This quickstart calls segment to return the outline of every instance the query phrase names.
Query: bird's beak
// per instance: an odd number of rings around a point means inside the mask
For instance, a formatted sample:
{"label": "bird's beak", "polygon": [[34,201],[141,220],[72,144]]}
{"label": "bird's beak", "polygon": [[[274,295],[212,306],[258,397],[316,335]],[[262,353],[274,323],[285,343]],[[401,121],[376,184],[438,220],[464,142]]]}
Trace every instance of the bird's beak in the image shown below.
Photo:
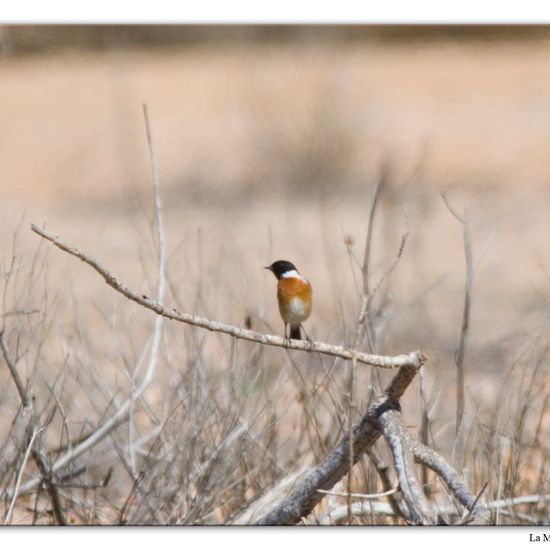
{"label": "bird's beak", "polygon": [[271,266],[264,266],[263,269],[271,270]]}

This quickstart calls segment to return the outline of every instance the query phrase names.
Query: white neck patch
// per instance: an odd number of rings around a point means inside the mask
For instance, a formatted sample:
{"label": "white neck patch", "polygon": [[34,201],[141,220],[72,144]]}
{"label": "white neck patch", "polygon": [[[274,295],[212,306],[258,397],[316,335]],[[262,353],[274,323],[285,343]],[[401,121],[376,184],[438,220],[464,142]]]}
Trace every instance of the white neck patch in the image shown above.
{"label": "white neck patch", "polygon": [[281,275],[281,278],[295,278],[303,280],[305,279],[295,270],[289,270]]}

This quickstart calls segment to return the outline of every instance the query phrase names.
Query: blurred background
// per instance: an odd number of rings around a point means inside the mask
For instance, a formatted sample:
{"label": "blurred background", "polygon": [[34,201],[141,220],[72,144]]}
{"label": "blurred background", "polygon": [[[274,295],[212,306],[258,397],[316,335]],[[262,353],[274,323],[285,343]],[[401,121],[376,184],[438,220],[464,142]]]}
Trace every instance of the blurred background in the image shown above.
{"label": "blurred background", "polygon": [[[548,370],[550,303],[550,27],[539,26],[5,26],[0,28],[0,257],[4,274],[15,265],[34,269],[38,257],[44,271],[39,286],[25,279],[4,291],[5,312],[11,293],[33,310],[42,299],[52,310],[44,349],[54,379],[62,368],[79,370],[70,357],[81,354],[124,392],[128,369],[152,325],[152,315],[128,305],[83,264],[43,243],[28,228],[32,221],[97,258],[132,289],[153,296],[156,283],[151,176],[142,105],[148,104],[164,208],[169,286],[166,305],[243,327],[246,318],[255,330],[282,334],[272,275],[260,268],[278,259],[290,259],[314,286],[314,311],[305,328],[318,340],[349,345],[353,339],[362,290],[361,267],[374,187],[383,181],[374,220],[369,286],[374,293],[372,312],[378,353],[395,354],[421,349],[429,356],[424,381],[441,447],[450,452],[454,429],[456,371],[454,357],[461,331],[466,270],[462,224],[448,211],[441,193],[461,216],[467,211],[475,261],[470,329],[466,357],[466,419],[473,447],[491,457],[499,449],[495,433],[535,451],[516,459],[516,471],[531,472],[515,489],[530,492],[547,480],[549,450],[541,442],[550,388]],[[253,347],[239,343],[245,359],[239,364],[227,339],[203,334],[192,349],[175,336],[181,347],[165,353],[167,384],[176,385],[174,374],[200,357],[205,372],[215,372],[223,395],[223,375],[232,367],[246,379]],[[292,381],[295,373],[279,350],[265,350],[253,376],[262,376],[263,397],[283,370]],[[320,381],[329,369],[318,356],[291,355],[314,384]],[[291,415],[299,391],[287,381],[273,410]],[[420,398],[411,391],[411,430],[419,427]],[[280,436],[291,438],[298,420],[279,421]],[[371,377],[366,371],[358,381],[358,395],[366,400]],[[73,374],[73,391],[89,384]],[[89,415],[90,405],[78,404],[82,416]],[[329,439],[339,436],[326,424]],[[159,381],[157,400],[164,400]],[[524,411],[519,428],[517,410]],[[174,334],[183,328],[169,324]]]}

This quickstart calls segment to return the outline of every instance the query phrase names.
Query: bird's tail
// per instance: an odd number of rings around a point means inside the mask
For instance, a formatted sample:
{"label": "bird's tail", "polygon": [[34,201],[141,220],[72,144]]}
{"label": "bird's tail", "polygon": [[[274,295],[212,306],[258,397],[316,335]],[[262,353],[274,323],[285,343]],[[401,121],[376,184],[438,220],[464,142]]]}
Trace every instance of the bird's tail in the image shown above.
{"label": "bird's tail", "polygon": [[301,340],[302,338],[300,325],[290,325],[290,339]]}

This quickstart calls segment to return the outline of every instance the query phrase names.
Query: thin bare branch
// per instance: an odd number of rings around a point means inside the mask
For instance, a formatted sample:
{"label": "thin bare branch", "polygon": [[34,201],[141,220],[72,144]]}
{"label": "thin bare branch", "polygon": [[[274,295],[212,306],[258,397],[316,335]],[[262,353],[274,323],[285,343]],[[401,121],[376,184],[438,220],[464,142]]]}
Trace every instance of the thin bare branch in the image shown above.
{"label": "thin bare branch", "polygon": [[[388,503],[368,500],[357,502],[352,504],[352,512],[354,517],[369,516],[373,514],[385,516],[394,516],[394,511]],[[331,525],[338,524],[347,517],[347,506],[343,505],[330,510],[326,511],[318,521],[318,525]]]}
{"label": "thin bare branch", "polygon": [[[162,205],[160,196],[158,172],[147,105],[143,104],[143,111],[150,157],[155,210],[155,223],[158,251],[158,262],[157,285],[156,301],[159,305],[163,304],[165,291],[166,279],[165,272],[166,268],[165,249],[165,240],[162,215]],[[150,384],[154,376],[157,364],[162,331],[163,316],[156,316],[147,366],[141,386],[145,388]],[[133,423],[131,420],[128,425],[129,433],[129,445],[130,463],[135,475],[135,461],[133,439]],[[137,395],[133,386],[128,409],[130,419],[132,418],[133,404],[134,399],[143,396],[143,390]],[[142,364],[140,361],[131,378],[134,385]]]}
{"label": "thin bare branch", "polygon": [[5,518],[4,525],[8,525],[11,523],[14,507],[19,494],[19,489],[21,484],[22,476],[24,471],[33,447],[36,437],[39,432],[35,430],[33,430],[31,437],[28,443],[27,448],[18,472],[12,498]]}
{"label": "thin bare branch", "polygon": [[376,210],[381,189],[385,180],[385,168],[384,166],[382,176],[375,186],[373,192],[373,197],[370,210],[367,231],[362,269],[363,285],[363,292],[367,297],[369,294],[369,270],[371,254],[373,227]]}
{"label": "thin bare branch", "polygon": [[[52,469],[48,460],[40,448],[37,448],[32,445],[28,445],[34,462],[39,470],[41,477],[36,480],[36,485],[45,484],[52,506],[53,513],[56,523],[60,525],[66,525],[66,520],[62,507],[59,493],[52,479]],[[29,441],[35,437],[34,433],[38,433],[42,430],[37,428],[37,419],[32,406],[32,402],[19,376],[16,365],[16,361],[12,358],[9,350],[3,338],[3,330],[0,334],[0,346],[5,361],[12,377],[17,387],[23,408],[23,414],[29,417],[28,428],[32,433],[29,438]],[[25,492],[22,488],[16,486],[15,490],[8,497],[13,499],[16,491]]]}
{"label": "thin bare branch", "polygon": [[14,359],[11,356],[11,354],[4,341],[4,332],[3,328],[0,332],[0,348],[7,366],[10,372],[11,377],[16,387],[22,404],[24,409],[30,408],[30,401],[26,389],[17,370]]}
{"label": "thin bare branch", "polygon": [[[395,514],[390,505],[384,502],[373,502],[367,500],[353,504],[353,511],[354,517],[374,514],[391,516]],[[528,495],[528,496],[513,498],[514,499],[492,501],[487,504],[488,509],[497,509],[502,507],[534,504],[550,502],[550,495]],[[324,513],[318,524],[329,525],[339,522],[347,517],[347,507],[344,505]],[[439,508],[439,512],[450,517],[457,517],[457,510],[455,507],[448,506]],[[533,517],[524,517],[525,520],[534,523]]]}
{"label": "thin bare branch", "polygon": [[492,509],[496,509],[509,506],[514,506],[543,503],[546,502],[550,502],[550,494],[545,494],[541,495],[526,495],[519,497],[515,497],[507,499],[492,501],[487,506]]}
{"label": "thin bare branch", "polygon": [[464,414],[465,400],[465,384],[464,361],[466,351],[466,347],[470,324],[470,316],[472,293],[474,265],[467,207],[462,218],[461,218],[451,206],[444,192],[441,195],[445,204],[450,212],[463,226],[463,236],[466,264],[466,278],[464,302],[463,313],[459,345],[455,354],[455,362],[457,369],[457,394],[455,436],[456,440],[455,445],[459,443],[459,434]]}
{"label": "thin bare branch", "polygon": [[489,484],[489,481],[487,481],[479,492],[474,501],[467,512],[462,519],[461,522],[462,525],[466,525],[472,521],[474,517],[474,511],[478,502],[484,493],[486,489]]}
{"label": "thin bare branch", "polygon": [[[386,492],[391,491],[392,485],[388,471],[389,467],[382,461],[374,450],[375,449],[370,449],[367,453],[369,460],[374,466],[381,481],[383,487]],[[387,498],[392,510],[396,516],[401,518],[410,523],[410,515],[406,505],[401,498],[397,498],[400,495],[388,494]],[[422,369],[418,372],[422,373]]]}
{"label": "thin bare branch", "polygon": [[318,492],[328,495],[334,496],[345,497],[349,497],[361,499],[372,500],[387,496],[393,495],[399,491],[399,487],[395,487],[391,489],[383,492],[377,493],[368,494],[358,493],[351,493],[325,490],[319,489]]}
{"label": "thin bare branch", "polygon": [[78,248],[71,247],[52,234],[32,224],[30,229],[49,241],[62,250],[78,258],[92,267],[104,278],[105,282],[115,290],[129,299],[148,309],[166,318],[206,329],[215,332],[220,332],[236,338],[267,345],[295,350],[319,353],[351,360],[355,354],[357,362],[377,367],[394,369],[408,366],[416,369],[424,363],[426,358],[420,351],[394,356],[384,356],[365,353],[339,346],[332,345],[320,342],[312,342],[305,340],[290,340],[277,336],[255,332],[190,314],[179,312],[174,308],[169,309],[144,295],[139,295],[132,291],[107,270],[94,258],[82,252]]}
{"label": "thin bare branch", "polygon": [[446,192],[442,192],[441,195],[444,202],[450,212],[459,222],[463,224],[465,223],[463,218],[457,214],[457,212],[453,209],[448,200]]}

